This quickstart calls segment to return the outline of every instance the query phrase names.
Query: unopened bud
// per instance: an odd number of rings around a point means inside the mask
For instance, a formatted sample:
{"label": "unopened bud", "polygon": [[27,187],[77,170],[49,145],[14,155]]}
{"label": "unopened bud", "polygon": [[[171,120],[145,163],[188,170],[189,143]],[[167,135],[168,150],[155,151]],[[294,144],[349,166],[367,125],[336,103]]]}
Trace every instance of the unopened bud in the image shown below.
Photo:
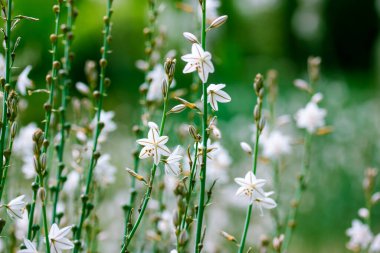
{"label": "unopened bud", "polygon": [[237,241],[235,237],[224,231],[221,231],[221,235],[226,239],[229,241],[237,243]]}
{"label": "unopened bud", "polygon": [[252,149],[250,145],[248,143],[244,142],[240,142],[240,145],[243,151],[250,155],[252,154]]}
{"label": "unopened bud", "polygon": [[147,183],[147,182],[143,176],[137,173],[131,169],[127,168],[126,167],[126,171],[132,176],[138,180],[144,182],[146,185]]}
{"label": "unopened bud", "polygon": [[46,192],[44,188],[40,187],[38,191],[38,195],[41,201],[44,202],[45,202],[46,196]]}
{"label": "unopened bud", "polygon": [[219,27],[225,23],[227,21],[228,17],[227,15],[222,15],[224,16],[221,16],[215,19],[211,24],[206,30],[207,31],[208,31],[215,28]]}
{"label": "unopened bud", "polygon": [[181,104],[174,106],[172,109],[167,112],[167,114],[175,113],[179,113],[183,111],[187,108],[185,105]]}
{"label": "unopened bud", "polygon": [[195,43],[200,44],[197,38],[194,34],[188,32],[184,32],[183,35],[188,41],[194,44]]}

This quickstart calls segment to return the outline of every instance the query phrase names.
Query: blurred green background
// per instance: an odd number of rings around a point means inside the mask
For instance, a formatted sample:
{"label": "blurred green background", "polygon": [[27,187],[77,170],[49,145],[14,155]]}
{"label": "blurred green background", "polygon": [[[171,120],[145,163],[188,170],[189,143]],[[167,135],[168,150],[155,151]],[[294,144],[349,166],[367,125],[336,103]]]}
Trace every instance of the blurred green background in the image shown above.
{"label": "blurred green background", "polygon": [[[252,110],[255,100],[251,87],[254,76],[259,72],[265,73],[270,69],[278,69],[280,86],[278,114],[293,113],[308,100],[293,87],[293,79],[306,77],[306,62],[308,55],[322,56],[322,78],[319,85],[325,96],[324,107],[329,110],[327,123],[333,126],[334,132],[330,135],[319,138],[313,149],[312,175],[306,203],[301,210],[295,239],[290,252],[345,252],[345,244],[348,240],[345,231],[357,215],[357,210],[364,205],[361,187],[363,171],[368,166],[379,166],[380,137],[380,101],[379,97],[380,77],[380,38],[379,33],[380,15],[380,1],[334,0],[222,0],[218,12],[229,16],[228,22],[221,28],[210,34],[207,48],[213,55],[216,72],[211,78],[211,82],[223,82],[227,84],[227,91],[232,95],[232,103],[223,107],[219,115],[222,131],[230,131],[235,124],[250,124]],[[138,102],[138,88],[144,80],[144,74],[135,68],[135,62],[139,59],[144,59],[144,37],[142,31],[147,23],[147,0],[115,0],[113,26],[112,54],[108,71],[112,84],[105,102],[105,109],[116,111],[116,120],[129,131],[131,125],[138,120],[137,111],[133,110]],[[38,22],[23,21],[16,29],[16,34],[22,38],[15,65],[21,67],[32,63],[33,69],[30,75],[37,87],[44,87],[44,78],[51,65],[49,35],[53,29],[52,5],[56,2],[49,0],[16,0],[14,13],[40,18]],[[100,55],[102,20],[106,1],[96,0],[78,0],[77,5],[79,15],[75,25],[73,81],[85,81],[83,69],[86,60],[98,60]],[[194,14],[184,13],[176,7],[179,1],[159,0],[165,7],[157,21],[167,29],[167,39],[163,48],[163,55],[172,48],[177,50],[177,58],[191,49],[181,34],[186,31],[199,35],[195,30]],[[42,105],[46,97],[37,94],[27,98],[32,105],[20,116],[23,123],[33,121],[40,122],[43,117]],[[189,87],[192,77],[179,73],[185,64],[178,59],[176,79],[179,87]],[[374,232],[380,232],[380,210],[377,206],[374,215]],[[242,140],[226,133],[225,142],[233,141],[235,146]],[[242,155],[230,149],[233,159],[239,159]],[[232,171],[231,178],[242,175]]]}

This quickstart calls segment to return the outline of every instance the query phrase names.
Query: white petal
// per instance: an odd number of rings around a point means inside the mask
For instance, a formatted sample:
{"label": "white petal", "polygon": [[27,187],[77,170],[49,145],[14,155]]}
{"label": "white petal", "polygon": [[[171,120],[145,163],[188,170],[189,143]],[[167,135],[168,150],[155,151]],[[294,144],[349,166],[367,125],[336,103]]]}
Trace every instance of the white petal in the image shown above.
{"label": "white petal", "polygon": [[219,91],[214,93],[214,95],[217,101],[223,103],[227,103],[231,101],[231,97],[224,91],[220,90]]}

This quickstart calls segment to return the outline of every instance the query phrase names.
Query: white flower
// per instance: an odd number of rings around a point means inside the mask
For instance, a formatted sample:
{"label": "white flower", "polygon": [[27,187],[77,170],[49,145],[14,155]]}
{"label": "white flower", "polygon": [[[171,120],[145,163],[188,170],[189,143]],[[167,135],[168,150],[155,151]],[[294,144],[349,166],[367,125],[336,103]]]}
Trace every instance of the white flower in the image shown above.
{"label": "white flower", "polygon": [[212,145],[211,142],[208,146],[208,150],[209,150],[207,155],[210,160],[207,161],[207,179],[211,181],[212,180],[218,180],[218,183],[227,183],[229,179],[228,172],[228,170],[232,162],[232,159],[229,153],[220,143],[221,142],[214,142]]}
{"label": "white flower", "polygon": [[33,243],[29,240],[25,238],[24,239],[24,244],[26,248],[26,249],[19,250],[18,253],[38,253],[38,252],[34,243]]}
{"label": "white flower", "polygon": [[277,159],[281,155],[290,153],[291,149],[290,142],[290,137],[287,136],[278,131],[275,130],[268,135],[263,135],[260,141],[260,145],[261,143],[263,147],[263,155],[264,157]]}
{"label": "white flower", "polygon": [[370,253],[379,253],[380,251],[380,234],[379,234],[377,235],[376,235],[372,242],[370,247],[369,250]]}
{"label": "white flower", "polygon": [[31,88],[33,87],[33,83],[32,80],[29,79],[28,76],[32,68],[31,64],[30,66],[29,64],[20,74],[18,77],[16,86],[20,93],[20,94],[25,95],[26,95],[27,91],[27,88]]}
{"label": "white flower", "polygon": [[68,226],[61,229],[59,229],[58,225],[54,223],[51,227],[50,231],[49,232],[50,248],[50,252],[53,253],[61,253],[63,249],[64,250],[68,250],[74,248],[74,245],[69,239],[65,238],[70,232],[72,228],[72,226]]}
{"label": "white flower", "polygon": [[361,208],[358,210],[358,213],[359,217],[360,217],[364,219],[368,218],[369,216],[369,210],[366,208]]}
{"label": "white flower", "polygon": [[18,156],[22,157],[26,155],[33,155],[33,145],[34,143],[32,139],[33,134],[37,128],[37,125],[34,123],[30,123],[24,127],[21,128],[19,132],[16,136],[13,145],[13,150]]}
{"label": "white flower", "polygon": [[214,71],[214,67],[211,61],[212,56],[209,52],[205,52],[199,44],[195,43],[192,46],[192,52],[191,54],[187,54],[181,57],[181,59],[187,63],[183,71],[183,73],[190,73],[196,71],[197,71],[199,76],[203,83],[206,83],[208,78],[209,73],[213,73]]}
{"label": "white flower", "polygon": [[352,221],[352,227],[346,230],[346,235],[350,237],[350,240],[347,245],[347,248],[353,250],[362,249],[366,249],[371,241],[372,241],[373,236],[371,231],[368,225],[364,224],[360,221],[356,219]]}
{"label": "white flower", "polygon": [[[29,222],[28,212],[24,211],[23,214],[22,219],[16,219],[15,222],[15,235],[18,240],[22,240],[24,238],[28,231],[28,220]],[[1,249],[0,251],[1,253]]]}
{"label": "white flower", "polygon": [[263,216],[263,212],[262,208],[271,209],[275,208],[277,205],[275,201],[271,198],[268,198],[275,192],[265,192],[263,197],[262,195],[257,193],[258,192],[253,192],[254,199],[254,203],[256,203],[260,210],[261,216]]}
{"label": "white flower", "polygon": [[166,136],[159,136],[157,129],[151,127],[148,133],[148,138],[145,138],[135,141],[139,144],[144,146],[141,151],[139,155],[139,159],[143,159],[154,156],[153,157],[154,159],[154,163],[157,165],[160,161],[161,155],[168,156],[170,155],[170,151],[165,145],[167,142],[169,138]]}
{"label": "white flower", "polygon": [[324,119],[327,113],[325,109],[323,109],[319,108],[317,104],[312,101],[307,104],[305,108],[300,109],[296,114],[295,118],[297,123],[297,127],[305,129],[310,133],[314,133],[318,128],[323,127],[325,123]]}
{"label": "white flower", "polygon": [[23,164],[21,169],[26,179],[30,179],[35,177],[36,173],[34,166],[34,161],[33,154],[28,154],[30,155],[24,155],[22,158]]}
{"label": "white flower", "polygon": [[13,219],[16,217],[20,219],[24,218],[23,217],[23,214],[25,210],[26,203],[24,201],[25,195],[22,195],[12,200],[6,205],[5,206],[7,210],[8,215]]}
{"label": "white flower", "polygon": [[85,95],[89,95],[90,93],[90,89],[87,84],[86,84],[82,82],[77,82],[75,85],[76,89],[82,94]]}
{"label": "white flower", "polygon": [[164,163],[165,163],[165,170],[166,174],[174,176],[178,176],[180,172],[180,162],[182,159],[180,146],[177,146],[175,150],[171,153]]}
{"label": "white flower", "polygon": [[[240,188],[237,190],[236,195],[241,196],[248,198],[248,199],[251,205],[258,197],[258,195],[265,198],[266,196],[264,191],[262,188],[267,180],[261,179],[257,179],[253,172],[249,171],[245,176],[245,178],[235,178],[235,182],[240,185]],[[258,193],[259,194],[254,194],[254,192]]]}
{"label": "white flower", "polygon": [[100,185],[104,187],[108,185],[113,183],[115,181],[115,177],[114,175],[116,171],[116,167],[113,166],[110,162],[111,158],[109,154],[105,154],[100,156],[98,160],[95,168],[94,175],[96,180]]}
{"label": "white flower", "polygon": [[162,86],[163,81],[165,78],[165,72],[163,67],[161,64],[157,64],[147,75],[148,80],[150,80],[150,82],[146,98],[149,101],[154,101],[159,102],[163,99]]}
{"label": "white flower", "polygon": [[218,111],[218,106],[217,102],[223,103],[227,103],[231,101],[231,97],[224,91],[221,90],[227,85],[223,84],[210,84],[207,89],[207,102],[210,103],[211,106],[214,111]]}
{"label": "white flower", "polygon": [[[104,123],[104,127],[102,130],[100,135],[98,139],[100,143],[101,142],[104,142],[107,138],[108,134],[116,130],[117,128],[117,126],[115,122],[113,120],[113,116],[114,118],[115,114],[113,111],[109,111],[107,112],[102,110],[100,116],[100,121]],[[95,129],[97,121],[96,120],[96,115],[95,117],[91,123],[91,128],[94,129]]]}

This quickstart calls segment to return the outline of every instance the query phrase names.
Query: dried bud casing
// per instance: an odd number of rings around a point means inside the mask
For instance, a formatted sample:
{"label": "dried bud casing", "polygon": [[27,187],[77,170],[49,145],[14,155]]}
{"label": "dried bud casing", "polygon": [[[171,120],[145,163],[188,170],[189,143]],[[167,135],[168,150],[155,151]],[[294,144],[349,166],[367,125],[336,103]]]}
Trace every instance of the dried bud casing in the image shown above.
{"label": "dried bud casing", "polygon": [[138,180],[143,182],[147,184],[147,182],[143,176],[137,173],[131,169],[127,168],[126,167],[126,171],[132,176]]}
{"label": "dried bud casing", "polygon": [[15,138],[18,128],[18,125],[16,121],[12,123],[11,129],[10,134],[11,132],[11,137],[12,139]]}
{"label": "dried bud casing", "polygon": [[166,80],[164,79],[162,82],[162,87],[161,85],[162,93],[163,97],[166,98],[168,93],[168,85]]}

